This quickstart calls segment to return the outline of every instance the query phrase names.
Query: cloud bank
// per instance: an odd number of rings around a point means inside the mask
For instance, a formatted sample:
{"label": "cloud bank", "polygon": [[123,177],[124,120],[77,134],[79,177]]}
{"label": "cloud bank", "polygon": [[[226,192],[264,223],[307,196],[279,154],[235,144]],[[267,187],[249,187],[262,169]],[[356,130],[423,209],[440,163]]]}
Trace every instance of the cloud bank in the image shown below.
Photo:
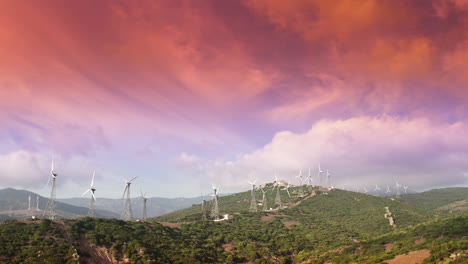
{"label": "cloud bank", "polygon": [[205,175],[205,180],[220,183],[234,188],[245,188],[247,180],[257,178],[262,182],[273,182],[275,172],[282,178],[294,182],[298,181],[295,177],[301,168],[306,175],[309,167],[315,183],[318,184],[317,171],[319,162],[323,170],[329,168],[334,186],[343,187],[372,186],[376,184],[386,184],[393,185],[396,180],[415,189],[423,189],[440,185],[462,185],[468,183],[468,139],[465,135],[468,128],[467,122],[441,123],[424,118],[411,119],[383,116],[381,117],[357,117],[344,120],[323,120],[316,123],[305,133],[296,133],[285,131],[277,133],[268,144],[253,152],[244,154],[232,161],[206,160],[184,153],[179,158],[179,164]]}

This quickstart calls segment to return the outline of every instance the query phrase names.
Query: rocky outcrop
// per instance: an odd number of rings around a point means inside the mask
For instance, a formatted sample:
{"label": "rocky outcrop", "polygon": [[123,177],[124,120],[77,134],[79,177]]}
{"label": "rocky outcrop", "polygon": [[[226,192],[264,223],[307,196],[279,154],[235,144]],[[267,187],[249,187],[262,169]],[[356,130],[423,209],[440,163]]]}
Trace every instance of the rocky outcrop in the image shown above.
{"label": "rocky outcrop", "polygon": [[386,212],[384,215],[385,218],[389,220],[390,227],[391,226],[396,227],[394,218],[392,217],[392,213],[387,206],[386,208],[385,206]]}

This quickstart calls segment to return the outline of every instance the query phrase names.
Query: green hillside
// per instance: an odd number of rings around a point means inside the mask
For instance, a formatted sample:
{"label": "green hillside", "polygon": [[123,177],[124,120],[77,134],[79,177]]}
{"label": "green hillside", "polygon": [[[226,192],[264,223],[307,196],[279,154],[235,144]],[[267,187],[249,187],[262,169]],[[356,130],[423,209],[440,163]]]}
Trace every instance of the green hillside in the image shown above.
{"label": "green hillside", "polygon": [[[408,205],[391,198],[386,198],[336,189],[330,191],[316,187],[311,189],[305,188],[305,195],[302,199],[298,195],[299,187],[290,188],[291,194],[291,204],[288,202],[289,198],[285,191],[281,191],[281,198],[287,208],[278,211],[276,210],[258,213],[265,216],[280,217],[293,221],[310,222],[327,226],[335,226],[339,225],[341,229],[345,228],[349,232],[358,232],[360,236],[381,234],[392,230],[388,219],[384,218],[385,207],[389,207],[397,227],[404,227],[430,220],[434,217],[431,213]],[[235,214],[248,211],[250,204],[250,191],[218,198],[221,215],[224,213]],[[187,222],[201,219],[201,205],[199,204],[186,209],[181,210],[153,219],[160,222]],[[274,197],[276,193],[269,184],[267,199],[269,205],[274,206]],[[209,212],[213,202],[209,202],[205,205]],[[259,203],[258,210],[262,209]],[[257,200],[261,199],[260,195]]]}
{"label": "green hillside", "polygon": [[468,188],[458,187],[454,188],[450,188],[436,189],[420,193],[404,195],[398,199],[411,205],[422,209],[431,210],[436,210],[441,212],[458,211],[468,210]]}
{"label": "green hillside", "polygon": [[226,222],[198,221],[173,228],[150,222],[128,222],[112,219],[83,218],[76,220],[64,220],[53,222],[48,220],[26,221],[11,220],[0,224],[0,263],[112,263],[124,262],[135,263],[309,263],[382,263],[404,254],[425,251],[425,263],[465,263],[468,259],[468,213],[453,215],[447,218],[434,220],[414,226],[395,229],[383,235],[367,239],[351,238],[345,228],[340,230],[339,225],[331,226],[316,224],[312,221],[308,223],[291,223],[288,219],[280,216],[265,220],[260,214],[244,213]]}

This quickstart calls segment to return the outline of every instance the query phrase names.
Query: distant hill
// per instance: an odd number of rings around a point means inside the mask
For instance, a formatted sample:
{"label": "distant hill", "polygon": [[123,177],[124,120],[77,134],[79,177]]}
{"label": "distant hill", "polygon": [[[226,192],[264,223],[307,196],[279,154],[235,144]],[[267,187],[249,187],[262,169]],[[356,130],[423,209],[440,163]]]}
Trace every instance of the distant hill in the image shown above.
{"label": "distant hill", "polygon": [[[201,202],[201,197],[189,198],[166,198],[152,197],[147,200],[147,213],[148,217],[155,217],[169,213],[178,210],[190,207],[194,204]],[[95,203],[95,207],[98,209],[110,211],[120,216],[123,206],[123,200],[121,199],[98,198]],[[58,201],[77,206],[88,207],[90,200],[89,198],[68,198],[66,199],[58,199]],[[131,202],[134,219],[140,219],[142,215],[142,203],[141,198],[132,198]]]}
{"label": "distant hill", "polygon": [[435,210],[440,212],[459,211],[464,211],[468,210],[468,188],[458,187],[452,188],[435,189],[428,191],[414,194],[402,195],[399,200],[416,207],[427,210]]}
{"label": "distant hill", "polygon": [[[285,191],[281,191],[281,198],[286,208],[258,213],[268,219],[280,218],[284,221],[293,221],[301,223],[311,222],[321,226],[334,226],[338,229],[353,233],[359,233],[363,235],[378,235],[392,230],[388,220],[384,216],[386,211],[385,207],[388,207],[397,226],[404,227],[424,222],[433,219],[434,215],[427,211],[409,205],[392,198],[387,198],[371,195],[336,189],[329,190],[317,187],[310,189],[306,187],[304,198],[299,197],[299,187],[290,187],[291,199]],[[248,191],[219,198],[219,206],[221,214],[235,214],[244,213],[249,210],[251,193]],[[161,222],[186,222],[201,219],[201,205],[200,204],[181,210],[152,219]],[[274,201],[276,193],[272,188],[272,183],[266,186],[268,207],[276,208]],[[261,191],[257,191],[257,201],[261,201]],[[211,210],[212,202],[206,204],[207,211]],[[258,203],[258,211],[262,209],[261,203]]]}
{"label": "distant hill", "polygon": [[[32,216],[41,217],[46,206],[48,199],[26,190],[17,190],[12,188],[0,189],[0,221],[11,219],[18,219],[29,218]],[[59,218],[75,218],[88,215],[88,207],[83,207],[75,206],[57,201],[56,206],[57,213]],[[94,214],[98,217],[107,218],[118,218],[119,215],[109,211],[103,210],[96,210]],[[28,210],[28,197],[31,196],[31,210]],[[39,211],[36,210],[36,197],[39,197]]]}

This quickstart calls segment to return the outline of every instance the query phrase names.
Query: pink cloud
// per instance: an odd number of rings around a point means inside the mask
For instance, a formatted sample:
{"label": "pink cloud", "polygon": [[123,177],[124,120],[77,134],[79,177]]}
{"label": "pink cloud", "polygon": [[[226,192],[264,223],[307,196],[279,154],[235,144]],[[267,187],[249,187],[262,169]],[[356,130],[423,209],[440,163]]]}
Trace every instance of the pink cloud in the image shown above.
{"label": "pink cloud", "polygon": [[336,186],[351,186],[381,184],[392,184],[397,180],[401,183],[420,189],[443,184],[467,184],[468,167],[466,163],[468,156],[468,139],[464,136],[468,126],[464,121],[453,124],[435,122],[425,118],[409,119],[384,116],[379,118],[367,117],[359,117],[342,120],[322,120],[313,125],[311,129],[304,133],[295,133],[287,131],[277,133],[268,144],[255,151],[241,155],[235,160],[222,162],[205,160],[184,153],[179,160],[202,171],[207,175],[225,175],[226,184],[233,188],[239,188],[243,185],[235,184],[236,181],[248,177],[259,178],[261,182],[271,182],[275,173],[286,179],[292,180],[299,169],[312,168],[314,179],[316,183],[316,165],[321,162],[323,168],[329,168],[333,173]]}

